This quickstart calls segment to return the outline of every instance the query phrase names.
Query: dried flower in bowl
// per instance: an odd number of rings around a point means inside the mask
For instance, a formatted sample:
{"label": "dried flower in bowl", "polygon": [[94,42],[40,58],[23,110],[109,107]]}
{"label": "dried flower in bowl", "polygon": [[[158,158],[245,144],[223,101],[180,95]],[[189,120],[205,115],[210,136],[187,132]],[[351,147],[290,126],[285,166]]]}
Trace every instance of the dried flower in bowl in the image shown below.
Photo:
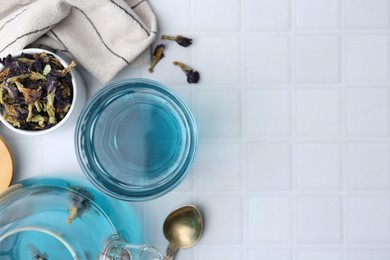
{"label": "dried flower in bowl", "polygon": [[0,60],[3,68],[0,74],[0,112],[3,118],[15,128],[23,130],[42,130],[51,128],[62,120],[68,112],[73,102],[73,86],[70,71],[76,66],[76,62],[72,61],[68,67],[64,67],[60,61],[52,55],[45,52],[31,54],[23,53],[19,56],[14,57],[10,55]]}

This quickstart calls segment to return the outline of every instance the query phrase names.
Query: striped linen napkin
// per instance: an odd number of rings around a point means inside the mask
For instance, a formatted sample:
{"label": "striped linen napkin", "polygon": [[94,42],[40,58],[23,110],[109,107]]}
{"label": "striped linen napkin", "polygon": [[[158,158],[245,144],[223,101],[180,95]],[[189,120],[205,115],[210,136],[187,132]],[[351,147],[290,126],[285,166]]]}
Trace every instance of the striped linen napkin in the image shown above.
{"label": "striped linen napkin", "polygon": [[150,45],[156,37],[157,29],[156,17],[146,0],[11,0],[0,0],[0,56],[4,57],[28,46],[31,47],[48,46],[55,50],[59,50],[75,58],[80,64],[100,81],[104,83],[108,82],[122,69],[131,63],[142,60],[149,63],[150,53]]}

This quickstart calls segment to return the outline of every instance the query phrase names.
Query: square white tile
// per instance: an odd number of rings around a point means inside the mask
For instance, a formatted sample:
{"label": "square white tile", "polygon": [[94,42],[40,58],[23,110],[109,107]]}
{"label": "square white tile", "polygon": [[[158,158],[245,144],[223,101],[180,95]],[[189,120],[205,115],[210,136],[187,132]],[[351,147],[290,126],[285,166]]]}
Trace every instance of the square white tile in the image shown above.
{"label": "square white tile", "polygon": [[388,245],[390,241],[390,197],[387,195],[351,195],[347,197],[346,212],[346,217],[345,221],[347,228],[346,238],[349,243],[368,244],[384,244]]}
{"label": "square white tile", "polygon": [[389,260],[390,258],[390,250],[388,249],[352,249],[348,251],[347,260]]}
{"label": "square white tile", "polygon": [[[55,160],[60,156],[66,156],[68,160],[77,161],[77,158],[75,152],[74,143],[72,142],[66,141],[66,139],[61,139],[51,143],[45,144],[45,148],[43,154],[43,158],[37,160],[39,161],[43,161],[44,168],[46,172],[53,173],[76,173],[80,172],[80,166],[78,165],[68,163],[66,160],[59,161]],[[42,145],[41,148],[42,150]]]}
{"label": "square white tile", "polygon": [[291,260],[291,252],[287,249],[282,248],[272,249],[263,248],[265,249],[254,248],[251,248],[247,250],[247,252],[248,258],[245,259],[250,260],[257,260],[261,259],[272,260]]}
{"label": "square white tile", "polygon": [[265,83],[274,83],[278,84],[283,83],[288,83],[290,80],[290,40],[288,36],[280,35],[265,35],[263,36],[250,36],[246,37],[245,56],[245,62],[246,78],[248,83],[256,84]]}
{"label": "square white tile", "polygon": [[298,242],[311,244],[316,243],[336,244],[341,242],[342,236],[342,209],[341,198],[338,196],[325,196],[309,195],[305,196],[303,195],[296,198],[296,237]]}
{"label": "square white tile", "polygon": [[[17,149],[19,142],[15,141],[7,141],[10,139],[5,139],[8,146],[10,150],[14,163],[14,171],[13,181],[21,181],[20,176],[16,173],[27,173],[25,177],[29,177],[38,176],[51,170],[49,166],[48,168],[45,163],[36,163],[44,159],[46,154],[45,151],[45,146],[34,143],[33,142],[23,141],[23,145],[24,147],[23,151],[28,153],[30,156],[23,156],[22,151]],[[15,162],[20,160],[24,163],[16,164]],[[57,157],[58,155],[58,149],[57,151]]]}
{"label": "square white tile", "polygon": [[197,91],[195,101],[196,105],[195,112],[200,138],[214,138],[218,139],[223,138],[239,138],[241,135],[241,101],[240,92],[235,90],[213,91],[204,91]]}
{"label": "square white tile", "polygon": [[[201,81],[198,83],[211,87],[217,86],[223,84],[225,86],[240,87],[241,74],[241,60],[242,54],[241,50],[240,37],[237,35],[221,35],[217,36],[200,36],[195,39],[191,50],[194,51],[194,67],[199,68],[198,70],[201,74]],[[224,62],[223,66],[221,66],[221,62]]]}
{"label": "square white tile", "polygon": [[347,91],[347,97],[346,101],[347,107],[347,133],[351,136],[370,136],[375,137],[388,136],[390,132],[390,97],[388,89],[368,89],[351,89]]}
{"label": "square white tile", "polygon": [[340,91],[336,89],[317,89],[313,90],[309,89],[300,89],[296,91],[296,99],[295,103],[296,109],[296,131],[299,137],[335,137],[339,135],[341,131],[341,102]]}
{"label": "square white tile", "polygon": [[246,230],[248,243],[253,245],[266,244],[271,244],[275,243],[279,245],[282,243],[288,243],[291,239],[291,198],[288,196],[266,195],[260,195],[258,196],[251,196],[247,198],[247,227],[252,227],[247,229]]}
{"label": "square white tile", "polygon": [[385,142],[376,142],[374,143],[348,143],[346,153],[346,175],[348,188],[354,190],[386,190],[390,189],[390,174],[389,176],[390,168],[390,144]]}
{"label": "square white tile", "polygon": [[324,249],[302,249],[298,251],[298,260],[343,260],[343,255],[341,251],[340,250]]}
{"label": "square white tile", "polygon": [[194,175],[196,179],[196,189],[200,191],[225,191],[229,190],[234,191],[242,190],[242,150],[240,145],[232,144],[211,144],[200,144],[198,156],[196,164],[196,174]]}
{"label": "square white tile", "polygon": [[390,26],[390,2],[387,0],[346,0],[346,6],[345,23],[347,28],[354,29],[388,29]]}
{"label": "square white tile", "polygon": [[[180,250],[176,255],[177,258],[184,260],[194,260],[195,258],[194,256],[195,252],[190,250]],[[166,245],[163,245],[162,249],[160,249],[161,251],[159,252],[166,252],[163,250],[166,250]]]}
{"label": "square white tile", "polygon": [[[194,17],[193,22],[195,30],[202,31],[221,31],[225,32],[230,31],[239,31],[241,24],[241,0],[232,0],[228,1],[220,0],[197,0],[193,2],[195,6],[193,13]],[[209,19],[212,17],[212,20]]]}
{"label": "square white tile", "polygon": [[313,30],[334,29],[338,29],[340,25],[340,0],[295,0],[295,28],[304,30],[308,29]]}
{"label": "square white tile", "polygon": [[247,132],[248,136],[253,137],[289,137],[291,130],[291,107],[290,94],[288,90],[248,90],[246,93],[245,107]]}
{"label": "square white tile", "polygon": [[341,66],[340,47],[340,38],[336,35],[323,35],[319,36],[307,35],[300,35],[295,37],[295,62],[294,66],[295,70],[295,78],[298,83],[335,83],[340,82],[340,70]]}
{"label": "square white tile", "polygon": [[243,259],[242,254],[242,250],[239,248],[232,247],[228,247],[224,246],[226,247],[210,247],[204,248],[206,247],[201,247],[197,250],[195,254],[197,259],[201,260],[202,259],[221,259],[232,260]]}
{"label": "square white tile", "polygon": [[[149,0],[151,6],[157,17],[164,17],[164,19],[158,19],[159,27],[160,29],[178,32],[182,33],[190,31],[191,25],[191,8],[190,1],[172,0],[161,1],[157,0]],[[176,11],[180,9],[180,12]]]}
{"label": "square white tile", "polygon": [[298,143],[295,148],[296,156],[295,154],[296,170],[296,184],[299,189],[304,190],[333,190],[341,188],[342,180],[342,158],[341,145],[338,143]]}
{"label": "square white tile", "polygon": [[186,192],[195,190],[194,189],[194,176],[196,176],[196,172],[194,168],[196,167],[192,167],[185,178],[175,189],[175,190],[180,191]]}
{"label": "square white tile", "polygon": [[286,190],[291,188],[291,149],[289,143],[251,143],[247,145],[246,154],[246,159],[247,163],[246,170],[246,179],[247,181],[246,186],[248,190]]}
{"label": "square white tile", "polygon": [[[201,195],[197,197],[197,204],[201,207],[204,220],[207,221],[207,228],[205,228],[201,240],[199,241],[199,245],[217,245],[240,244],[243,240],[243,202],[241,197],[236,195],[235,196],[221,195]],[[227,223],[234,223],[234,225],[227,225]]]}
{"label": "square white tile", "polygon": [[291,18],[290,9],[290,0],[243,0],[244,6],[244,12],[245,28],[250,31],[267,30],[290,30],[290,16]]}
{"label": "square white tile", "polygon": [[192,112],[194,109],[193,98],[193,94],[191,88],[187,88],[189,87],[185,85],[180,87],[174,86],[171,87],[174,92],[181,98],[190,109]]}
{"label": "square white tile", "polygon": [[348,34],[346,40],[346,78],[349,83],[359,84],[370,83],[388,83],[390,79],[390,44],[389,35],[383,34],[370,35],[362,34]]}

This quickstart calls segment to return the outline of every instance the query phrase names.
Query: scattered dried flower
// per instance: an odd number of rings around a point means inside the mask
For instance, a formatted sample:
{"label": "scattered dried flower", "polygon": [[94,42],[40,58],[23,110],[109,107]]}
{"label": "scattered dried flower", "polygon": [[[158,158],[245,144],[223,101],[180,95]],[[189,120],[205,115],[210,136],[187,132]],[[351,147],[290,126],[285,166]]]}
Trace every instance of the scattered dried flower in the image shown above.
{"label": "scattered dried flower", "polygon": [[187,47],[192,44],[192,39],[179,35],[175,36],[163,35],[161,37],[162,40],[171,40],[175,41],[180,45],[184,47]]}
{"label": "scattered dried flower", "polygon": [[157,45],[153,53],[152,62],[152,63],[149,68],[149,72],[153,74],[154,68],[161,59],[164,58],[164,53],[165,45],[164,44],[161,44]]}
{"label": "scattered dried flower", "polygon": [[40,250],[33,245],[31,244],[28,245],[28,246],[32,256],[32,259],[37,260],[47,260],[49,259],[47,254],[45,253],[41,253]]}
{"label": "scattered dried flower", "polygon": [[174,61],[173,64],[180,67],[185,73],[187,77],[187,82],[190,83],[198,83],[199,79],[200,79],[200,75],[198,71],[197,71],[185,64],[177,61]]}

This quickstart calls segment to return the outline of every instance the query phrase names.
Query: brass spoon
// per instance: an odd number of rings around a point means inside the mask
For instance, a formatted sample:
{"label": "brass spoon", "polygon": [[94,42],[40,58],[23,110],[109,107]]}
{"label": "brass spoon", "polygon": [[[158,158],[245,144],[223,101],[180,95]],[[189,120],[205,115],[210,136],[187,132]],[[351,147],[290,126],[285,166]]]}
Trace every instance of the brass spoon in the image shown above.
{"label": "brass spoon", "polygon": [[203,223],[202,218],[198,209],[194,206],[188,205],[190,206],[184,206],[177,209],[168,215],[164,222],[163,227],[163,232],[166,239],[168,240],[169,244],[166,250],[164,260],[173,260],[177,252],[181,248],[188,248],[196,244],[199,240],[201,236],[203,228]]}

